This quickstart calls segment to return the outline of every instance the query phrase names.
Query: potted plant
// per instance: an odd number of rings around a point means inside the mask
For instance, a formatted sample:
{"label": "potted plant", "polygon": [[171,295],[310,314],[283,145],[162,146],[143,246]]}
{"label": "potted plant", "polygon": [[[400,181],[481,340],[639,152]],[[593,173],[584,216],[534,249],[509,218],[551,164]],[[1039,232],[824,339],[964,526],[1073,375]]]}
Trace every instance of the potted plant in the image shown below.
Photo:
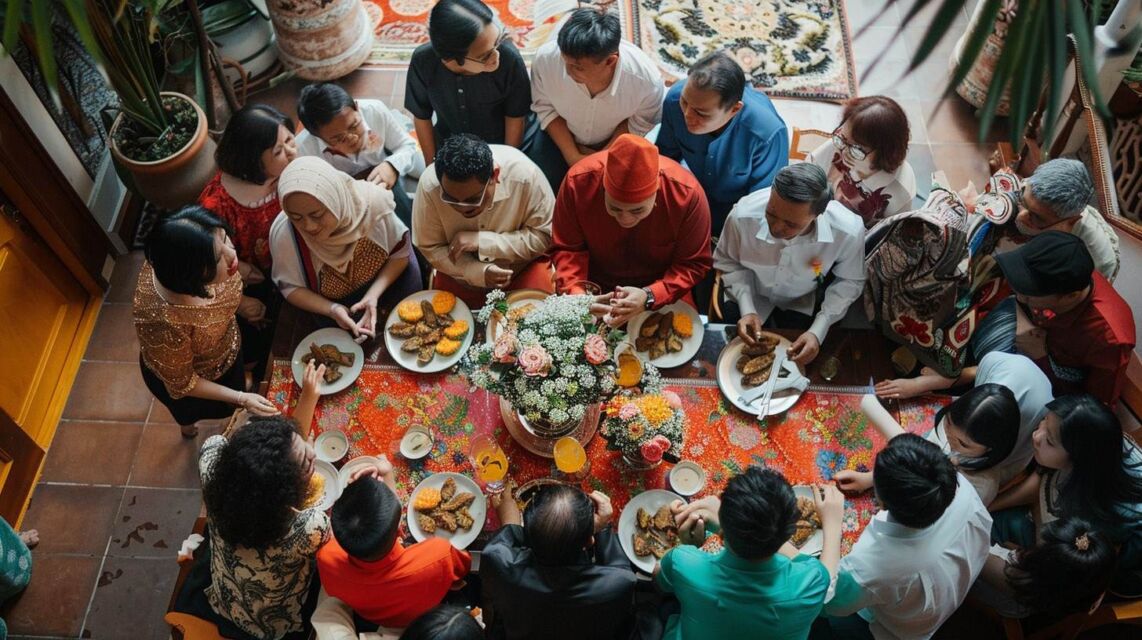
{"label": "potted plant", "polygon": [[[602,325],[590,313],[591,296],[550,296],[537,308],[521,318],[509,320],[493,344],[474,345],[462,363],[462,368],[473,384],[498,395],[512,406],[525,428],[541,437],[554,439],[573,431],[587,414],[587,408],[608,398],[616,387],[615,379],[614,348],[625,334]],[[494,311],[509,317],[503,291],[495,290],[488,294],[486,305],[479,314],[480,321],[486,324]]]}
{"label": "potted plant", "polygon": [[1124,82],[1137,96],[1142,97],[1142,52],[1134,58],[1130,67],[1122,71]]}
{"label": "potted plant", "polygon": [[160,207],[172,209],[194,201],[216,169],[213,158],[215,145],[209,137],[205,113],[191,98],[179,93],[162,91],[151,48],[156,16],[182,0],[62,0],[26,3],[21,0],[7,0],[5,10],[4,43],[8,50],[13,46],[21,28],[30,28],[36,43],[36,56],[49,88],[57,87],[58,75],[51,44],[52,12],[70,20],[88,51],[101,64],[110,85],[119,98],[118,114],[109,130],[110,149],[116,163],[131,174],[134,189],[142,196]]}
{"label": "potted plant", "polygon": [[620,451],[625,462],[632,468],[643,470],[656,467],[666,457],[676,460],[681,456],[686,420],[681,400],[676,393],[661,389],[661,377],[652,376],[643,393],[620,394],[608,401],[604,408],[604,418],[600,431],[609,449]]}

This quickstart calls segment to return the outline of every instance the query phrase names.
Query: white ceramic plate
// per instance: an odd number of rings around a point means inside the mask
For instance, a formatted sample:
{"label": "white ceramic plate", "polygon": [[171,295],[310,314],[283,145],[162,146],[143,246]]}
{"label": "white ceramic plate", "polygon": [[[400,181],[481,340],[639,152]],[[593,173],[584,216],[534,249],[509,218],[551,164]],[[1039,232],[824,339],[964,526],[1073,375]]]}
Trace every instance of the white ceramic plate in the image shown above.
{"label": "white ceramic plate", "polygon": [[649,574],[653,572],[656,559],[653,555],[642,557],[635,555],[631,539],[636,530],[636,514],[640,507],[653,515],[662,505],[671,503],[677,500],[686,501],[680,496],[670,491],[658,489],[646,491],[632,498],[621,513],[618,524],[618,534],[622,548],[632,563],[639,569]]}
{"label": "white ceramic plate", "polygon": [[300,359],[309,352],[310,343],[315,343],[319,346],[326,344],[332,344],[341,351],[354,354],[353,365],[347,368],[342,368],[342,377],[333,383],[325,383],[323,379],[318,386],[319,395],[327,395],[339,392],[351,386],[359,376],[363,368],[364,362],[364,353],[360,345],[355,342],[347,331],[337,327],[320,329],[306,336],[296,347],[291,360],[291,367],[297,386],[302,386],[306,364]]}
{"label": "white ceramic plate", "polygon": [[[426,539],[430,536],[446,538],[457,549],[463,550],[473,542],[483,528],[486,520],[487,501],[477,484],[470,477],[450,472],[441,472],[425,478],[414,490],[408,500],[408,516],[407,520],[409,531],[418,542]],[[459,530],[453,534],[439,527],[434,534],[426,534],[419,526],[412,506],[415,502],[418,493],[424,488],[428,487],[439,489],[449,477],[456,481],[458,492],[467,492],[475,495],[475,499],[468,509],[474,521],[473,526],[467,530]]]}
{"label": "white ceramic plate", "polygon": [[[450,314],[454,320],[463,320],[468,323],[469,330],[463,339],[460,349],[450,356],[444,357],[436,353],[430,362],[423,366],[417,365],[417,353],[402,351],[400,347],[405,339],[393,337],[387,328],[400,321],[396,306],[390,313],[385,323],[384,337],[386,347],[391,357],[402,367],[414,372],[431,373],[443,371],[456,364],[468,350],[472,342],[475,329],[475,320],[470,310],[464,302],[457,297],[455,306]],[[413,294],[401,301],[431,301],[437,290],[425,290]]]}
{"label": "white ceramic plate", "polygon": [[689,315],[692,321],[693,333],[689,338],[683,339],[683,347],[681,351],[674,353],[668,353],[656,359],[650,360],[648,352],[636,352],[657,367],[662,368],[670,368],[679,366],[687,363],[699,352],[702,342],[705,328],[697,311],[682,300],[662,308],[655,312],[645,311],[634,317],[627,325],[628,339],[633,345],[637,339],[642,325],[652,313],[662,313],[667,311]]}
{"label": "white ceramic plate", "polygon": [[314,472],[322,475],[325,481],[323,499],[318,503],[317,508],[323,511],[329,510],[342,493],[343,487],[336,468],[331,464],[327,462],[319,460],[314,460]]}
{"label": "white ceramic plate", "polygon": [[[815,556],[819,556],[823,549],[823,531],[819,526],[817,529],[798,550],[801,554]],[[808,486],[799,485],[793,487],[795,495],[799,498],[803,497],[813,501],[813,488]]]}
{"label": "white ceramic plate", "polygon": [[[736,363],[745,344],[740,336],[735,338],[724,347],[718,358],[716,371],[718,385],[724,396],[735,406],[744,412],[755,416],[759,415],[762,402],[761,397],[747,405],[737,400],[745,390],[742,383],[743,375],[736,369]],[[795,405],[801,394],[797,389],[787,389],[773,393],[767,415],[776,415],[786,411]],[[762,332],[779,338],[782,345],[788,347],[792,342],[782,337]]]}
{"label": "white ceramic plate", "polygon": [[348,461],[343,465],[338,473],[340,481],[343,487],[348,486],[351,475],[356,469],[367,466],[374,466],[380,462],[376,457],[370,456],[359,456]]}
{"label": "white ceramic plate", "polygon": [[[527,304],[532,304],[538,309],[551,294],[537,289],[521,289],[506,293],[505,300],[508,305],[509,311],[523,306]],[[493,312],[486,328],[485,336],[488,343],[494,342],[500,331],[506,323],[506,319],[498,312]]]}

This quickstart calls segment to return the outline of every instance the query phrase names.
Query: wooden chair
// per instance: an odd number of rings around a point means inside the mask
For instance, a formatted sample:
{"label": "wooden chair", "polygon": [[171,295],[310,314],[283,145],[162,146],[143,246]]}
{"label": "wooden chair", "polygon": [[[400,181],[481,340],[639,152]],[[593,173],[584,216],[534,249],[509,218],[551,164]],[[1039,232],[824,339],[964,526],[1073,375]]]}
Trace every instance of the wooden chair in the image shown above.
{"label": "wooden chair", "polygon": [[[171,627],[171,640],[223,640],[215,624],[192,615],[174,611],[174,606],[194,563],[194,559],[179,559],[179,573],[168,604],[168,608],[164,619]],[[201,535],[205,535],[206,521],[204,508],[195,522],[192,532]]]}

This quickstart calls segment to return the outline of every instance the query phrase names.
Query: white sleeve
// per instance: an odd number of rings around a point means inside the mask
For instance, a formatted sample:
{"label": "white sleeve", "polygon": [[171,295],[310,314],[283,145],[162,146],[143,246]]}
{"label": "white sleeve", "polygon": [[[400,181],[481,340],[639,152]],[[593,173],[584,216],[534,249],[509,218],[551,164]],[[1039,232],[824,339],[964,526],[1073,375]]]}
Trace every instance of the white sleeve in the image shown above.
{"label": "white sleeve", "polygon": [[741,244],[741,219],[732,215],[732,211],[727,219],[713,256],[713,265],[716,270],[722,273],[721,282],[728,295],[737,302],[741,316],[757,313],[764,322],[772,311],[772,305],[766,301],[762,303],[763,309],[758,309],[757,298],[753,285],[754,275],[740,260]]}
{"label": "white sleeve", "polygon": [[542,48],[533,62],[531,73],[532,110],[536,115],[539,127],[545,131],[549,123],[561,115],[557,111],[548,90],[544,75],[557,72],[548,61],[550,54]]}
{"label": "white sleeve", "polygon": [[650,91],[641,100],[637,109],[628,120],[628,128],[631,133],[641,136],[645,135],[661,122],[663,105],[666,89],[660,78],[657,83],[650,87]]}
{"label": "white sleeve", "polygon": [[423,162],[423,157],[418,148],[416,142],[387,105],[379,101],[369,101],[374,103],[362,108],[370,118],[368,122],[369,127],[383,134],[385,151],[389,154],[384,160],[390,163],[400,175],[409,175],[416,167],[416,162],[418,158]]}
{"label": "white sleeve", "polygon": [[292,228],[287,216],[283,212],[279,214],[272,224],[270,232],[270,248],[273,261],[271,277],[283,296],[287,298],[294,290],[308,288],[303,265],[296,245]]}

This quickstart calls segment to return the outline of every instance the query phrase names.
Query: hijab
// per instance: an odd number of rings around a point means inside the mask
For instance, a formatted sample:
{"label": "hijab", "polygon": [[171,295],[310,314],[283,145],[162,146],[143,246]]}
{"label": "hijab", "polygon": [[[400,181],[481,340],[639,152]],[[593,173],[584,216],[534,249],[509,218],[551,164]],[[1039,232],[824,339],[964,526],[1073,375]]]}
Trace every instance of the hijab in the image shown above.
{"label": "hijab", "polygon": [[[364,180],[357,180],[333,167],[320,157],[297,157],[288,165],[279,178],[278,189],[279,200],[284,204],[288,195],[295,193],[304,193],[313,197],[326,207],[336,219],[336,226],[327,237],[319,238],[309,234],[296,224],[294,228],[317,259],[339,272],[346,273],[352,261],[356,243],[364,237],[369,236],[385,212],[392,209],[391,196],[380,186]],[[387,208],[385,195],[389,195]]]}

